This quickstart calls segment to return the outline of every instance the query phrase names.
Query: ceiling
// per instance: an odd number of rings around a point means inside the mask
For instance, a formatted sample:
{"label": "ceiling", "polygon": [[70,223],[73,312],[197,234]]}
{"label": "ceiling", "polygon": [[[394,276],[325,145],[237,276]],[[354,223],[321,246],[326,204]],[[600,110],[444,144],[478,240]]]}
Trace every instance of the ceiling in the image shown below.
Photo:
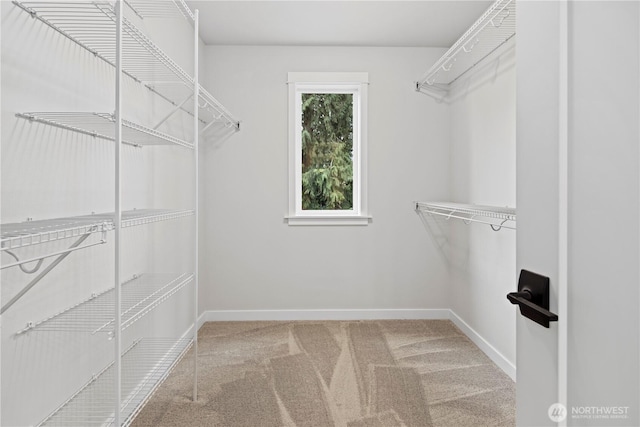
{"label": "ceiling", "polygon": [[252,1],[238,0],[232,1],[211,0],[207,1],[187,1],[189,7],[200,10],[200,34],[205,44],[232,45],[372,46],[441,47],[450,47],[482,14],[491,5],[492,1],[475,0],[471,1],[456,0],[440,1],[435,0],[417,1],[392,0],[384,1],[353,0],[349,1],[325,0],[294,0],[282,1],[264,0]]}

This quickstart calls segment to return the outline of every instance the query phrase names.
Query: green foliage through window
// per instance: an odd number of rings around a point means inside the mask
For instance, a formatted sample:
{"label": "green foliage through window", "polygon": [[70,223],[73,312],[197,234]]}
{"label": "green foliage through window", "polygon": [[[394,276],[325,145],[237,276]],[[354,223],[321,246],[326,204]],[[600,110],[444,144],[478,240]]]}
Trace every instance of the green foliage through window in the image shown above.
{"label": "green foliage through window", "polygon": [[318,94],[302,94],[302,210],[353,210],[353,95],[341,93],[320,93]]}

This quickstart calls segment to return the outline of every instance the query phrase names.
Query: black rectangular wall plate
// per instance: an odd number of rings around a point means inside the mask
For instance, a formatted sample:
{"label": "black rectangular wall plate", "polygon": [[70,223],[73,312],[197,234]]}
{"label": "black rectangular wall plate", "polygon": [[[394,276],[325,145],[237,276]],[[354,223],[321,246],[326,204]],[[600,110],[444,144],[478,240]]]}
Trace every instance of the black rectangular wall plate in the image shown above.
{"label": "black rectangular wall plate", "polygon": [[527,270],[521,270],[518,285],[518,292],[529,291],[532,295],[531,302],[547,310],[549,309],[549,289],[550,281],[549,277],[543,276],[539,274],[531,272]]}

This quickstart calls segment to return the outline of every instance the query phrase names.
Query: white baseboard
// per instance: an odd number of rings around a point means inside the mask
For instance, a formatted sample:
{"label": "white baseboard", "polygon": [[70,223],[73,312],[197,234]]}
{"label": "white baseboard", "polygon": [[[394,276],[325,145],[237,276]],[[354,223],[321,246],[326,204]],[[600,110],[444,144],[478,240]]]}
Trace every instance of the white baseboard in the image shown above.
{"label": "white baseboard", "polygon": [[473,342],[500,368],[515,382],[516,378],[516,366],[507,359],[494,347],[472,328],[453,311],[449,309],[450,313],[450,320]]}
{"label": "white baseboard", "polygon": [[204,312],[200,317],[204,321],[282,321],[305,320],[365,320],[388,319],[450,319],[449,309],[379,309],[375,310],[367,309],[347,309],[341,310],[332,309],[330,310],[212,310]]}
{"label": "white baseboard", "polygon": [[516,367],[508,360],[494,347],[450,309],[380,309],[376,310],[364,309],[358,309],[350,310],[343,310],[211,310],[203,312],[198,318],[198,329],[206,322],[219,321],[283,321],[306,320],[378,320],[401,319],[445,319],[450,320],[473,342],[500,368],[515,381],[516,375]]}
{"label": "white baseboard", "polygon": [[198,331],[202,327],[205,322],[209,321],[211,320],[207,320],[207,313],[209,312],[203,312],[198,316],[197,325]]}

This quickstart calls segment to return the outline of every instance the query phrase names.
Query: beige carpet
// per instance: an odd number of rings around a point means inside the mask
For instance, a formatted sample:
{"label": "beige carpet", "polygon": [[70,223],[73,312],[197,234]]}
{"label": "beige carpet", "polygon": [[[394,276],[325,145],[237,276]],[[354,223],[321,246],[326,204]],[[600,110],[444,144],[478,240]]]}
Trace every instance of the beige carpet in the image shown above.
{"label": "beige carpet", "polygon": [[197,426],[252,427],[285,426],[289,427],[316,426],[366,427],[493,426],[515,425],[515,387],[513,381],[498,368],[449,320],[392,320],[386,321],[330,322],[207,322],[199,332],[199,400],[192,402],[193,379],[193,353],[188,353],[134,421],[133,426]]}

